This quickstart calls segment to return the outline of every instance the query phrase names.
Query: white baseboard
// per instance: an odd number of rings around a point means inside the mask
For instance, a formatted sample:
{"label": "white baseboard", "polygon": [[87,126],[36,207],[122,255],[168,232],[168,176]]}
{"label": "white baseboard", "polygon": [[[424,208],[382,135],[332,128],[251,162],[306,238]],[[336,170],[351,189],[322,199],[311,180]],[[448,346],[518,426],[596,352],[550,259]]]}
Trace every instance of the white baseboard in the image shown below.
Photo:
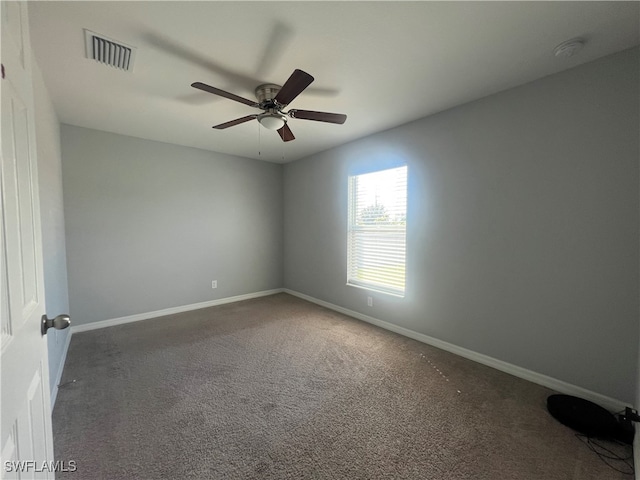
{"label": "white baseboard", "polygon": [[[348,309],[330,303],[286,288],[282,288],[247,294],[150,312],[100,321],[71,327],[71,334],[119,325],[194,310],[266,296],[284,292],[297,297],[341,313],[449,352],[515,376],[549,388],[560,393],[577,396],[591,401],[611,411],[619,411],[631,405],[621,401],[563,381],[493,358],[409,329]],[[59,383],[71,335],[68,335],[56,385]],[[640,445],[633,450],[636,457],[640,457]],[[52,406],[54,405],[57,389],[57,385],[52,395]]]}
{"label": "white baseboard", "polygon": [[319,305],[405,336],[419,341],[504,372],[551,389],[560,393],[576,396],[593,402],[611,411],[619,411],[630,405],[624,402],[548,376],[481,354],[400,326],[365,315],[289,289],[283,289],[284,292]]}
{"label": "white baseboard", "polygon": [[56,377],[53,386],[50,396],[51,411],[53,411],[55,404],[58,392],[58,386],[61,381],[65,363],[71,339],[72,333],[71,328],[65,337],[65,343],[61,355]]}
{"label": "white baseboard", "polygon": [[86,324],[72,326],[72,332],[77,333],[119,325],[169,315],[235,302],[271,295],[283,292],[283,289],[273,289],[230,297],[209,301],[169,308],[156,311],[148,312],[117,318],[104,320]]}
{"label": "white baseboard", "polygon": [[50,393],[51,410],[53,411],[58,392],[58,386],[61,381],[72,334],[119,325],[168,315],[230,303],[281,293],[285,290],[281,289],[271,289],[273,290],[262,291],[193,304],[176,307],[150,312],[100,321],[88,324],[80,325],[72,325],[66,338],[62,353],[58,370],[52,391]]}

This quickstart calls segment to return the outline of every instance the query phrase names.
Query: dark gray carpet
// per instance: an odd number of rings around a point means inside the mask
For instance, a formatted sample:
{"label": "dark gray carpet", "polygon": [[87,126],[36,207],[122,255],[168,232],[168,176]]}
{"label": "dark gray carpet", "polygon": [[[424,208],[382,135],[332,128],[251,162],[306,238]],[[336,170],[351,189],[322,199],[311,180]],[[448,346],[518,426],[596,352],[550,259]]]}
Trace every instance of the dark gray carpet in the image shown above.
{"label": "dark gray carpet", "polygon": [[557,423],[546,411],[545,402],[550,390],[284,294],[277,295],[73,335],[61,384],[71,381],[59,391],[53,418],[56,460],[76,460],[78,471],[57,478],[90,479],[503,479],[631,479],[610,469],[567,428]]}

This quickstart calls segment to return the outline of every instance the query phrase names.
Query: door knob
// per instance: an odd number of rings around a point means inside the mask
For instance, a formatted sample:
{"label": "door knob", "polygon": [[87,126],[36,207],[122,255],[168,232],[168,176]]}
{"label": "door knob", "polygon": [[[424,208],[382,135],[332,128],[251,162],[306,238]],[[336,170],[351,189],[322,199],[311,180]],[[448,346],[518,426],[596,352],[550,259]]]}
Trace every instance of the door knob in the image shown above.
{"label": "door knob", "polygon": [[54,328],[60,330],[67,328],[70,324],[70,316],[66,314],[62,314],[52,319],[48,319],[46,315],[42,315],[42,322],[41,331],[44,336],[49,328]]}

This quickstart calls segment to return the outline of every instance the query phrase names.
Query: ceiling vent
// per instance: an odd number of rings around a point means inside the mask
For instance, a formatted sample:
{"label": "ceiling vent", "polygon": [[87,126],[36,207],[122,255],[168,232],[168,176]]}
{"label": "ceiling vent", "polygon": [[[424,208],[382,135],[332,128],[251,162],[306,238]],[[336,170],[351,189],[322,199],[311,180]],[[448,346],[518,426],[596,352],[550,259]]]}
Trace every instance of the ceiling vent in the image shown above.
{"label": "ceiling vent", "polygon": [[104,64],[126,71],[131,71],[133,67],[133,62],[135,55],[136,48],[85,29],[85,36],[86,54],[87,58],[92,59]]}

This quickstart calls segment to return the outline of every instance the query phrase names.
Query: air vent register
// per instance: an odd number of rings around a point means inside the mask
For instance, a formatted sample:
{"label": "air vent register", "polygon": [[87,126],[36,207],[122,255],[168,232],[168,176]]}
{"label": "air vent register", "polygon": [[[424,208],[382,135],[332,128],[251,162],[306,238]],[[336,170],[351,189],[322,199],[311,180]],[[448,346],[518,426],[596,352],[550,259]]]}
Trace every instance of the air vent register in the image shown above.
{"label": "air vent register", "polygon": [[133,67],[133,62],[135,55],[136,48],[85,29],[85,36],[86,54],[87,58],[92,59],[104,64],[126,71],[131,71]]}

